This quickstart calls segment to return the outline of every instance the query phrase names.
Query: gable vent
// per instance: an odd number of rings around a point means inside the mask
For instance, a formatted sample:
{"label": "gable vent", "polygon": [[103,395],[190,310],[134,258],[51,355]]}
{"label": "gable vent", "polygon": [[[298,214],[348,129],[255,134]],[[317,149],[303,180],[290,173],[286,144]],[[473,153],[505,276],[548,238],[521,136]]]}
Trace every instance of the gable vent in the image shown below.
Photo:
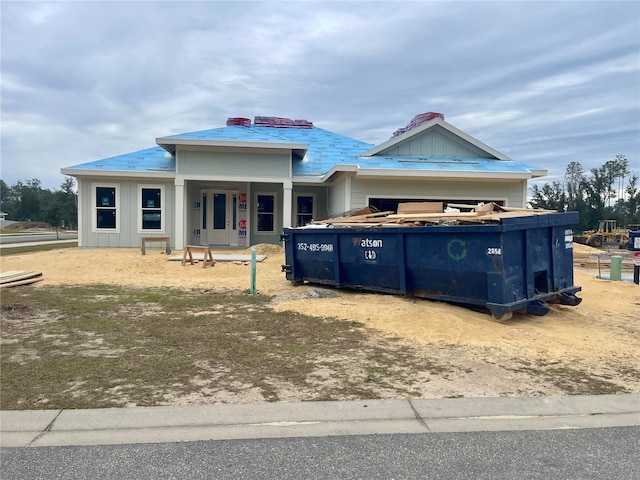
{"label": "gable vent", "polygon": [[396,137],[405,133],[410,130],[436,118],[440,118],[444,120],[444,116],[442,113],[432,112],[427,112],[420,114],[416,115],[407,125],[406,127],[402,127],[398,129],[393,133],[391,138]]}

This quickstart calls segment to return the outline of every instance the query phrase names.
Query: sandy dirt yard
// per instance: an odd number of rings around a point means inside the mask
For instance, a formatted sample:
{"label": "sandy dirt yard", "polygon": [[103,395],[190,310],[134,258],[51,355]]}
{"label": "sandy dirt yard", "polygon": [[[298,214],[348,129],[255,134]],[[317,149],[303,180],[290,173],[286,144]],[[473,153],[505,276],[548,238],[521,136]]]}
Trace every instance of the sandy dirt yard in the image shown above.
{"label": "sandy dirt yard", "polygon": [[[640,287],[628,281],[612,281],[597,279],[597,269],[576,266],[573,283],[583,288],[578,294],[583,300],[579,307],[553,305],[550,313],[542,317],[518,314],[508,321],[499,324],[490,315],[439,302],[388,295],[329,289],[333,295],[319,295],[326,287],[310,285],[292,286],[281,271],[284,255],[283,248],[271,245],[260,245],[257,252],[268,257],[257,265],[257,288],[259,293],[273,297],[273,308],[278,311],[287,310],[360,322],[381,334],[400,338],[409,343],[427,349],[441,360],[457,367],[456,373],[430,380],[429,396],[554,395],[568,393],[562,382],[589,383],[595,380],[619,387],[623,392],[640,393]],[[27,288],[38,288],[43,285],[103,283],[147,287],[205,288],[214,291],[247,290],[250,284],[250,267],[248,262],[218,262],[214,267],[202,268],[202,264],[182,266],[180,261],[172,261],[158,248],[149,249],[144,257],[138,249],[88,249],[69,248],[43,252],[3,256],[0,260],[0,271],[22,270],[43,272],[45,280]],[[249,250],[221,250],[213,253],[249,255]],[[588,254],[590,247],[576,246],[577,253]],[[578,387],[570,392],[582,393]]]}

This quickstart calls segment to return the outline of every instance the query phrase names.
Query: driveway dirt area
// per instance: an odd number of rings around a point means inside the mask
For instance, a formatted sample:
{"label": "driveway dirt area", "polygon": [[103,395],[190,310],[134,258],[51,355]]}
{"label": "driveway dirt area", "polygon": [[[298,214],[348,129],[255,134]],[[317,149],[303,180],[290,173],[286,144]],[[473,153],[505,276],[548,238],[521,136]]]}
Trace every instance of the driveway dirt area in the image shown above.
{"label": "driveway dirt area", "polygon": [[[356,292],[311,285],[292,286],[281,271],[284,255],[283,248],[271,245],[259,245],[256,252],[267,257],[256,265],[258,294],[270,297],[270,306],[275,312],[290,311],[320,317],[331,317],[364,325],[373,337],[392,337],[453,367],[441,376],[430,376],[418,390],[423,397],[522,396],[609,393],[640,393],[640,287],[629,281],[610,281],[597,278],[598,270],[591,266],[574,268],[574,284],[583,287],[577,295],[584,300],[576,307],[556,305],[543,317],[517,314],[509,321],[498,323],[488,314],[440,302],[390,295]],[[250,284],[250,264],[246,261],[218,261],[215,266],[203,268],[201,263],[182,266],[180,261],[172,261],[158,248],[149,249],[144,257],[138,249],[87,249],[69,248],[44,252],[3,256],[0,260],[0,271],[21,270],[42,272],[46,280],[33,285],[14,288],[39,288],[43,285],[107,284],[128,286],[132,288],[165,287],[206,290],[216,292],[248,291]],[[216,401],[192,395],[187,403],[184,398],[174,398],[174,404]],[[250,250],[220,250],[213,253],[248,255]],[[576,252],[586,255],[592,254],[590,247],[576,246]],[[256,401],[256,397],[246,398],[234,396],[233,402]],[[279,396],[296,401],[295,393]]]}

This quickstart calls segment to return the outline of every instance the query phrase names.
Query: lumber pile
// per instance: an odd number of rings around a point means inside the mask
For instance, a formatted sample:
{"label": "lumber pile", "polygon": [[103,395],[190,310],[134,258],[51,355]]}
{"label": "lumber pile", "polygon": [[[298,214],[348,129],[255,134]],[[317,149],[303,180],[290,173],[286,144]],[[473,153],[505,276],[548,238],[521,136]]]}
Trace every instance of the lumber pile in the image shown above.
{"label": "lumber pile", "polygon": [[19,271],[9,271],[0,273],[0,289],[29,284],[44,280],[41,272],[29,271]]}
{"label": "lumber pile", "polygon": [[387,228],[441,225],[464,225],[501,223],[503,218],[519,217],[557,213],[555,210],[551,210],[504,207],[492,202],[485,204],[472,205],[462,204],[449,204],[444,211],[442,202],[409,202],[398,204],[398,213],[391,211],[378,211],[374,208],[370,207],[331,218],[311,222],[312,225],[330,225],[334,227],[356,227],[360,228],[383,227]]}

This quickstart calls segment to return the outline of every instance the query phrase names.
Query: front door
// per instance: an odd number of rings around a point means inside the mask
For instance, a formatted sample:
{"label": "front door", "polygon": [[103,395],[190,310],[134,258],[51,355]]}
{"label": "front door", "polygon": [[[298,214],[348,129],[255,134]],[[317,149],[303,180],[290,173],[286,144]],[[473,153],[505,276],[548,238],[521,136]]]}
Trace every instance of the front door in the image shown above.
{"label": "front door", "polygon": [[237,240],[236,236],[234,208],[236,194],[229,191],[207,190],[202,192],[202,196],[201,203],[203,207],[202,214],[201,243],[205,245],[232,245],[237,244]]}

